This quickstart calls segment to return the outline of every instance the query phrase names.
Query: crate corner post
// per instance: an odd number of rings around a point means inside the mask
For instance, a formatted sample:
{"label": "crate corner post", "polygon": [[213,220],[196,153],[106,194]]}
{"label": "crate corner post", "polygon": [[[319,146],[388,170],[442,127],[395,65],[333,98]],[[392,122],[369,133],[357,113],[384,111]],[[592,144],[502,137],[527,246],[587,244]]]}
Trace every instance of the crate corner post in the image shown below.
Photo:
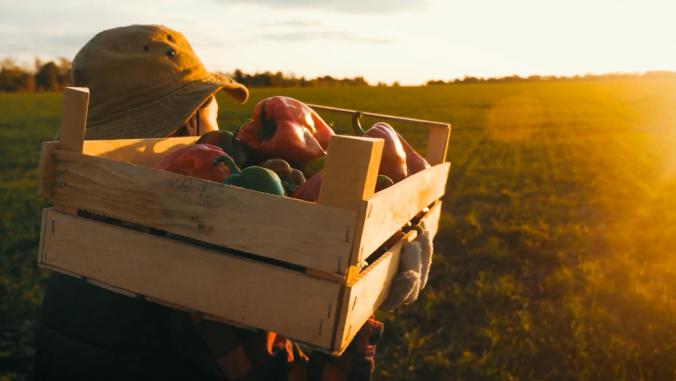
{"label": "crate corner post", "polygon": [[341,208],[356,210],[360,208],[363,202],[369,198],[374,192],[383,149],[383,139],[378,139],[348,136],[344,135],[334,135],[329,142],[328,152],[319,197],[319,203],[325,204]]}
{"label": "crate corner post", "polygon": [[59,135],[59,149],[78,153],[82,153],[87,117],[90,93],[88,88],[80,87],[67,87],[64,92],[63,109],[63,115]]}
{"label": "crate corner post", "polygon": [[449,144],[451,132],[451,125],[446,123],[444,124],[430,125],[429,129],[427,151],[426,156],[426,160],[432,165],[440,164],[446,161],[447,152]]}
{"label": "crate corner post", "polygon": [[353,246],[349,262],[343,265],[342,273],[348,273],[349,266],[355,265],[358,257],[354,252],[360,248],[358,244],[361,238],[361,232],[366,216],[367,202],[375,192],[375,188],[385,140],[376,138],[355,137],[343,135],[334,135],[330,141],[318,202],[327,205],[343,209],[353,210],[357,214],[356,228],[350,232]]}
{"label": "crate corner post", "polygon": [[[66,87],[64,94],[63,105],[63,113],[62,120],[59,131],[59,137],[58,150],[65,151],[82,155],[84,142],[90,94],[89,89],[82,87]],[[55,204],[54,209],[68,214],[77,215],[77,209],[69,206],[59,204]]]}

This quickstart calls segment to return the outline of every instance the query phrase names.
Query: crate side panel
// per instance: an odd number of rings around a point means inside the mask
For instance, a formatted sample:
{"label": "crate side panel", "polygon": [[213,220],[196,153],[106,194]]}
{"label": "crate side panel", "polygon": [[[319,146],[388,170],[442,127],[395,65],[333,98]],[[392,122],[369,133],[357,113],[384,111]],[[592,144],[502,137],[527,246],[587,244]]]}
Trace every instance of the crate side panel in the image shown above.
{"label": "crate side panel", "polygon": [[332,312],[337,301],[340,285],[306,276],[301,273],[211,251],[180,242],[87,219],[67,215],[52,210],[47,211],[42,258],[46,265],[85,277],[108,285],[249,326],[273,331],[298,340],[325,348],[331,344],[335,316]]}
{"label": "crate side panel", "polygon": [[336,340],[334,344],[334,352],[341,353],[345,350],[356,334],[363,325],[376,311],[389,294],[390,285],[398,270],[400,253],[404,243],[412,240],[415,236],[415,232],[410,232],[395,245],[367,268],[354,278],[349,280],[343,294],[343,300],[337,326]]}
{"label": "crate side panel", "polygon": [[53,199],[55,203],[87,210],[206,242],[327,272],[344,273],[348,265],[357,215],[353,211],[271,195],[135,165],[57,151],[57,178],[53,191]]}
{"label": "crate side panel", "polygon": [[357,242],[357,257],[352,259],[352,263],[359,263],[367,257],[423,209],[444,195],[449,171],[450,163],[446,162],[432,167],[407,178],[392,186],[377,193],[369,200],[363,228]]}
{"label": "crate side panel", "polygon": [[[337,326],[337,339],[334,343],[334,351],[341,353],[355,336],[354,327],[359,328],[377,309],[382,303],[386,297],[391,284],[392,279],[396,274],[399,264],[399,255],[402,243],[413,240],[415,236],[409,232],[401,241],[386,253],[363,272],[349,282],[343,294],[340,315]],[[441,213],[442,201],[437,201],[419,221],[434,236],[437,232]],[[383,282],[381,286],[378,282]]]}

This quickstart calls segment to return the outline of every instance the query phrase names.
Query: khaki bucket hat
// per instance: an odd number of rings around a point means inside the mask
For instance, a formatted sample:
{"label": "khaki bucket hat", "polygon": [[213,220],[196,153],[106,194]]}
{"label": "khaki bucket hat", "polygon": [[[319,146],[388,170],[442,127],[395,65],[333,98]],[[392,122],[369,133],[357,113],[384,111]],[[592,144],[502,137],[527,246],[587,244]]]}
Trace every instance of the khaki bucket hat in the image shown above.
{"label": "khaki bucket hat", "polygon": [[247,101],[248,93],[246,87],[221,74],[208,72],[193,51],[189,43],[181,33],[160,25],[133,25],[103,31],[94,36],[77,54],[73,60],[71,74],[73,85],[90,88],[90,101],[86,133],[86,139],[143,138],[167,136],[182,126],[209,97],[222,90],[241,103]]}

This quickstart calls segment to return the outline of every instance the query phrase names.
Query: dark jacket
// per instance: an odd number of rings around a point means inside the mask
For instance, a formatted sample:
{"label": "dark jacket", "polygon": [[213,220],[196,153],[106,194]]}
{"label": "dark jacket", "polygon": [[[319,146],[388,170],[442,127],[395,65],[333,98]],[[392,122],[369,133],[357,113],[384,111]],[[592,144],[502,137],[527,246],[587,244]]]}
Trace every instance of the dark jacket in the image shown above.
{"label": "dark jacket", "polygon": [[55,273],[49,278],[42,309],[41,322],[38,332],[36,350],[36,380],[184,380],[188,379],[213,380],[223,379],[223,374],[211,357],[209,350],[199,336],[189,314],[146,301],[141,298],[132,298],[94,286],[81,279]]}
{"label": "dark jacket", "polygon": [[42,309],[41,324],[38,332],[36,360],[36,380],[236,380],[294,380],[324,381],[370,380],[374,367],[375,348],[383,329],[383,324],[372,319],[367,322],[341,357],[333,357],[320,352],[313,352],[307,357],[298,345],[272,332],[247,330],[220,323],[207,321],[193,315],[149,302],[141,298],[133,298],[91,285],[83,280],[55,273],[49,279]]}

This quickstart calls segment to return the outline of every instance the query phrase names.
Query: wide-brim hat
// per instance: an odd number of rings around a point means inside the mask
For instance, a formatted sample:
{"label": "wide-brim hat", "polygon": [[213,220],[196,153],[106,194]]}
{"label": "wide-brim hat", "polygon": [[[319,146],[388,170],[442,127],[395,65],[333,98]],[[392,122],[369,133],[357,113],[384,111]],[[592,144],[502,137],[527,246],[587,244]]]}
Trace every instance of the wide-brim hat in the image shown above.
{"label": "wide-brim hat", "polygon": [[145,138],[166,136],[179,129],[209,97],[222,90],[243,104],[248,99],[248,89],[222,73],[208,72],[193,51],[186,38],[180,33],[160,25],[133,25],[125,27],[111,29],[98,33],[79,51],[73,61],[71,75],[74,86],[88,87],[90,91],[90,100],[86,133],[86,139]]}

